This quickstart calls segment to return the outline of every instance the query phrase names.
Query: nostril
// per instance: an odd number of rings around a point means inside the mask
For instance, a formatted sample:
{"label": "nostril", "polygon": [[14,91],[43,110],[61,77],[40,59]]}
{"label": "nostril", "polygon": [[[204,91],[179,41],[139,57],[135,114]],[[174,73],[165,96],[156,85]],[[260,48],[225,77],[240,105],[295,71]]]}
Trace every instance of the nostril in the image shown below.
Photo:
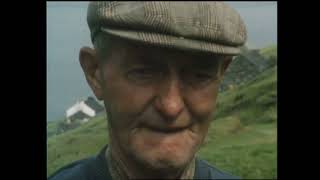
{"label": "nostril", "polygon": [[156,109],[164,118],[168,120],[172,120],[176,119],[183,110],[184,108],[184,104],[181,98],[180,97],[176,97],[175,99],[162,98],[158,98],[156,102]]}

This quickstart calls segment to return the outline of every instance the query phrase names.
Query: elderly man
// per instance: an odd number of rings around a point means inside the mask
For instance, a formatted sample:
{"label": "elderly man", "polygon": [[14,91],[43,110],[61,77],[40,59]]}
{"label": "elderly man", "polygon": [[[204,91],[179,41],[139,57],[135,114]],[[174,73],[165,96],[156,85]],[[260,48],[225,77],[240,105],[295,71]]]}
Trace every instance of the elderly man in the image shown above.
{"label": "elderly man", "polygon": [[80,50],[80,63],[88,83],[99,100],[103,100],[106,107],[110,141],[109,145],[103,148],[97,156],[75,162],[61,169],[49,178],[53,180],[66,180],[147,179],[228,179],[238,178],[213,167],[195,156],[206,136],[214,113],[219,86],[226,70],[234,55],[240,54],[240,47],[246,42],[246,31],[244,23],[236,11],[222,2],[91,2],[88,8],[88,22],[94,49],[85,47]]}

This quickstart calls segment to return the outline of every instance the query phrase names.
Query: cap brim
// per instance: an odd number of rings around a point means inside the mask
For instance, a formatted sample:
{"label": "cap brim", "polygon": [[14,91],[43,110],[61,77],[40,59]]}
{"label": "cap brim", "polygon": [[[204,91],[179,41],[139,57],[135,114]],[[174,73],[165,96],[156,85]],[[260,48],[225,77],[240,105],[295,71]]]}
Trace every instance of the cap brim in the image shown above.
{"label": "cap brim", "polygon": [[105,28],[101,28],[101,32],[105,33],[122,38],[146,44],[154,45],[163,47],[174,48],[182,50],[191,51],[211,53],[218,54],[232,55],[236,55],[240,53],[240,47],[236,47],[218,44],[213,42],[199,41],[201,40],[182,38],[184,37],[178,37],[174,36],[148,32],[140,32],[127,30],[115,29]]}

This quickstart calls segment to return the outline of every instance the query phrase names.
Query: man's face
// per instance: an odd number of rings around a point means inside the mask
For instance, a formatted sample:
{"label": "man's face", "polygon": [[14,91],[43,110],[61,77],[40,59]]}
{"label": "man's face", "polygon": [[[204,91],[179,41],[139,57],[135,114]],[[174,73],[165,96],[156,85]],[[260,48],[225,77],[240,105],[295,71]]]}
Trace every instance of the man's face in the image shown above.
{"label": "man's face", "polygon": [[219,84],[222,74],[230,61],[223,59],[225,57],[216,57],[205,55],[200,55],[171,50],[160,48],[140,46],[120,41],[114,44],[112,52],[108,58],[103,63],[99,63],[99,78],[100,93],[95,93],[99,99],[103,99],[108,114],[108,118],[111,132],[112,145],[117,147],[129,157],[140,164],[153,169],[177,169],[185,166],[191,160],[206,136],[213,114],[217,97]]}

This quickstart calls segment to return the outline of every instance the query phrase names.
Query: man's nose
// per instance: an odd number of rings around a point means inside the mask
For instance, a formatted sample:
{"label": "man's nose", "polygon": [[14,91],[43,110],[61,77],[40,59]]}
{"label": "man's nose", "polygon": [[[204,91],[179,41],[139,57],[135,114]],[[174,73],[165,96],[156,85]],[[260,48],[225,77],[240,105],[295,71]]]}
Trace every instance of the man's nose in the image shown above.
{"label": "man's nose", "polygon": [[159,88],[156,90],[158,91],[157,95],[155,102],[155,107],[158,112],[167,120],[175,120],[183,110],[184,108],[184,102],[183,97],[181,91],[181,87],[179,79],[175,76],[159,84]]}

